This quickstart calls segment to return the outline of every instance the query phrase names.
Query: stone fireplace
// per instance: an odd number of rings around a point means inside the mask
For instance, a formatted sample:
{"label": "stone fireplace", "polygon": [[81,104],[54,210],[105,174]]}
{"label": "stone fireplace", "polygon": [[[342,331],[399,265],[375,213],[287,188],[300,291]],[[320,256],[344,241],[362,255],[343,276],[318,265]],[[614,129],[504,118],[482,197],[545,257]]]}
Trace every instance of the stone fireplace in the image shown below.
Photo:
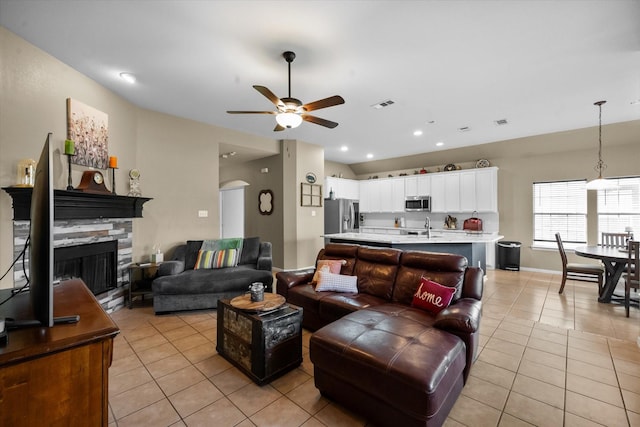
{"label": "stone fireplace", "polygon": [[[142,204],[150,199],[146,198],[109,195],[96,195],[74,191],[54,190],[55,213],[54,220],[54,271],[56,278],[63,279],[74,277],[81,277],[106,311],[110,313],[117,310],[125,305],[125,296],[129,282],[129,266],[132,262],[133,218],[142,217]],[[13,198],[14,215],[13,230],[15,257],[21,252],[28,236],[31,188],[4,188]],[[21,261],[14,268],[14,287],[21,287],[25,282],[25,275]],[[25,268],[28,270],[28,259]]]}

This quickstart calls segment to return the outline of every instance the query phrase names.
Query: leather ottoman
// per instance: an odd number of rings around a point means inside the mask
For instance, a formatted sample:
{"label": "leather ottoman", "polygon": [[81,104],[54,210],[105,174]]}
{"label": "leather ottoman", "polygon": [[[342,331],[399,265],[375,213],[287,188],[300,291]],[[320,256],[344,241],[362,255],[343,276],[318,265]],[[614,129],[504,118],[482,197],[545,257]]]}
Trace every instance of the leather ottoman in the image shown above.
{"label": "leather ottoman", "polygon": [[310,358],[314,365],[315,384],[322,394],[363,416],[377,425],[390,426],[441,426],[464,386],[463,372],[466,364],[465,345],[460,338],[450,333],[431,326],[434,320],[432,315],[421,310],[398,304],[386,304],[382,306],[360,310],[344,317],[322,328],[313,334],[310,341]]}

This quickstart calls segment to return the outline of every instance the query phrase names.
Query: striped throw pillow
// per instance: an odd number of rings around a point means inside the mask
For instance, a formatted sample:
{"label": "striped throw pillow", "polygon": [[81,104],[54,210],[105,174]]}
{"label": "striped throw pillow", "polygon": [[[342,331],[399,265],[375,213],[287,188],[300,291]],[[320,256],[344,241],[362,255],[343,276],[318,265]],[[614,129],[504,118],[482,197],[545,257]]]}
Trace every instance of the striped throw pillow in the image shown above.
{"label": "striped throw pillow", "polygon": [[226,249],[224,250],[214,251],[200,250],[195,264],[194,269],[213,269],[231,267],[236,267],[238,260],[238,253],[237,249]]}

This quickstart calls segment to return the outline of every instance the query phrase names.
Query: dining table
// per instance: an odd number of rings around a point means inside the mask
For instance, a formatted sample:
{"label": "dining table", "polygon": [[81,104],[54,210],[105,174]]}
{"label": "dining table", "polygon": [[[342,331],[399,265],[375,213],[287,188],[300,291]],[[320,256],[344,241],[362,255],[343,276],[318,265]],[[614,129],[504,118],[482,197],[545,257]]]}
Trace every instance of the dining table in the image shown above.
{"label": "dining table", "polygon": [[578,246],[574,250],[575,254],[583,257],[601,260],[605,268],[605,281],[603,290],[597,301],[605,303],[611,302],[612,297],[619,280],[626,267],[628,260],[628,252],[627,248],[609,246],[595,245]]}

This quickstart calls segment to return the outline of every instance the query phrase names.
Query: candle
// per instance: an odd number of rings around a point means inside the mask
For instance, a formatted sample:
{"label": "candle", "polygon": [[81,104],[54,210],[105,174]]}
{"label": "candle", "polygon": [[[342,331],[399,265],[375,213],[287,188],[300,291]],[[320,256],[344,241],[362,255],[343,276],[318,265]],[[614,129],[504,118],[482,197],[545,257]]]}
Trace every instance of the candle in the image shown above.
{"label": "candle", "polygon": [[116,156],[110,156],[109,159],[109,167],[114,169],[117,168],[117,162],[118,160]]}
{"label": "candle", "polygon": [[64,154],[67,155],[75,155],[75,145],[73,140],[66,139],[65,142]]}

